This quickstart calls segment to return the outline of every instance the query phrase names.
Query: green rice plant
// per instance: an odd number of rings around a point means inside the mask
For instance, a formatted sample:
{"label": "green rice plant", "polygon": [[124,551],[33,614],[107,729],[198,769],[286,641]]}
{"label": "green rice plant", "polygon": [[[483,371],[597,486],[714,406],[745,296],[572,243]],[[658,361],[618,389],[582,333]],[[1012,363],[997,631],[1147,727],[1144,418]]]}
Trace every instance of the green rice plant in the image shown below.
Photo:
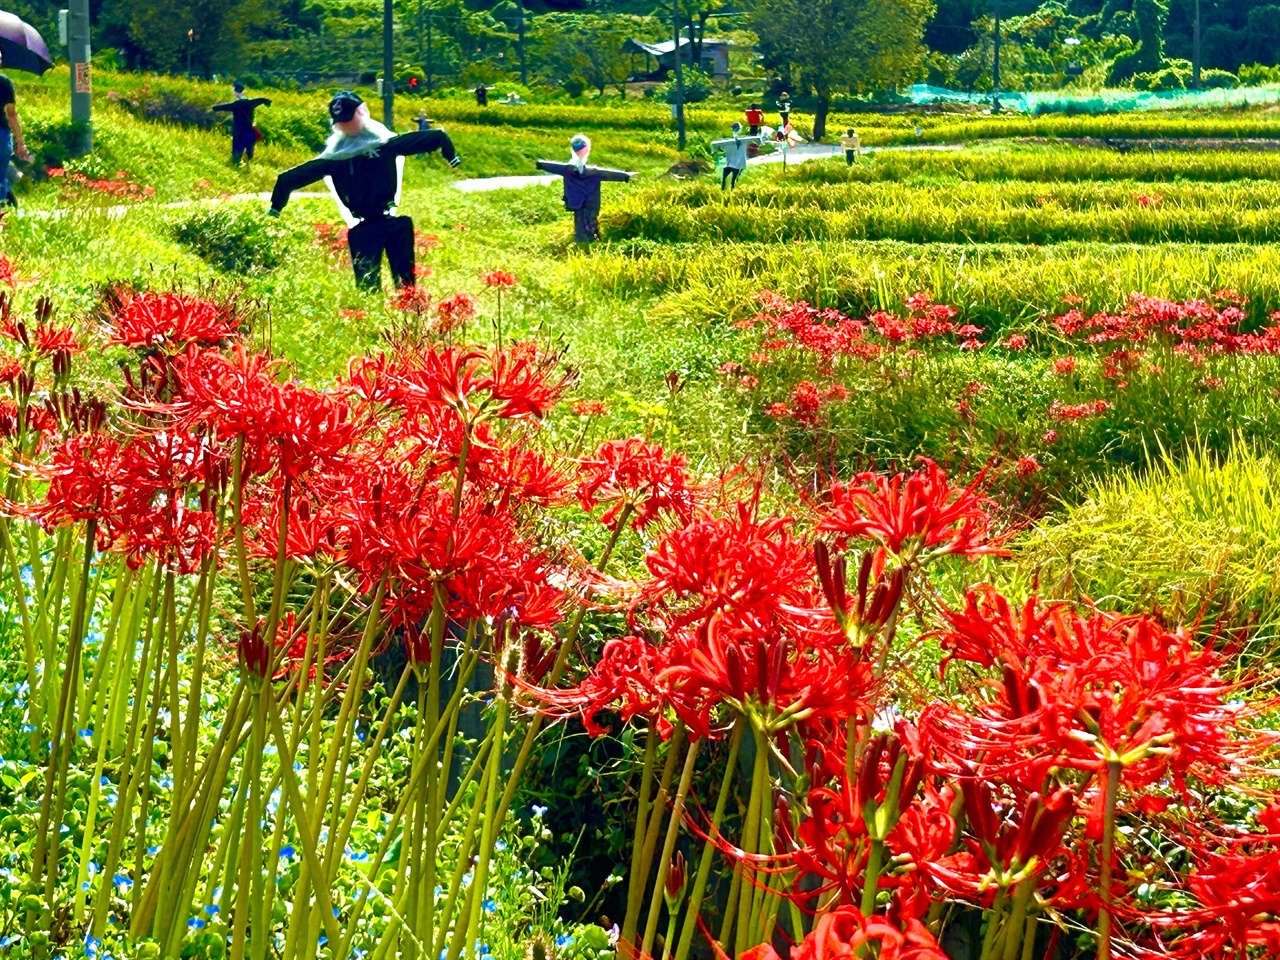
{"label": "green rice plant", "polygon": [[1083,500],[1032,529],[1017,544],[1020,565],[1037,575],[1043,587],[1062,597],[1083,594],[1111,607],[1156,607],[1176,617],[1193,617],[1202,605],[1237,622],[1255,618],[1274,626],[1280,619],[1280,466],[1273,455],[1239,440],[1216,451],[1192,438],[1186,446],[1156,451],[1146,469],[1090,480]]}
{"label": "green rice plant", "polygon": [[1280,186],[1266,181],[1163,186],[1157,195],[1141,182],[1033,184],[965,181],[942,188],[898,183],[865,183],[838,185],[747,184],[728,197],[715,186],[698,184],[672,189],[664,186],[631,191],[601,216],[602,228],[620,239],[641,238],[670,243],[705,241],[783,242],[832,239],[897,240],[921,243],[1052,243],[1074,240],[1117,242],[1271,242],[1279,237]]}

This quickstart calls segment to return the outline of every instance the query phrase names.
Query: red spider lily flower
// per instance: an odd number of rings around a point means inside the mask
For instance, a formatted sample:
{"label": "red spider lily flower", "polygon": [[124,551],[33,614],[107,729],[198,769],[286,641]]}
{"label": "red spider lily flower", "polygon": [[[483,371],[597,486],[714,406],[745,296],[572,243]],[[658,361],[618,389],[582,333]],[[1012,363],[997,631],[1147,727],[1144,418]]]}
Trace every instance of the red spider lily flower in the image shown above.
{"label": "red spider lily flower", "polygon": [[1035,790],[1049,767],[1072,768],[1094,775],[1112,763],[1122,766],[1124,786],[1143,789],[1169,776],[1180,789],[1191,776],[1217,784],[1231,771],[1248,770],[1276,738],[1250,729],[1247,722],[1260,707],[1238,702],[1236,685],[1219,677],[1227,654],[1198,646],[1185,630],[1168,631],[1150,617],[1124,617],[1099,611],[1080,614],[1062,604],[1041,610],[1033,599],[1018,613],[992,589],[968,596],[964,613],[949,615],[953,628],[941,638],[951,657],[1004,668],[1003,682],[991,685],[972,713],[938,702],[927,707],[919,720],[940,752],[961,765],[980,762],[978,775],[1014,778]]}
{"label": "red spider lily flower", "polygon": [[1077,359],[1073,356],[1064,356],[1055,359],[1052,365],[1052,370],[1054,374],[1061,376],[1067,376],[1075,370],[1077,363]]}
{"label": "red spider lily flower", "polygon": [[1029,338],[1022,334],[1012,334],[1005,339],[1003,345],[1008,349],[1015,352],[1025,350],[1029,344]]}
{"label": "red spider lily flower", "polygon": [[660,446],[650,444],[639,438],[626,440],[611,440],[600,445],[593,457],[580,464],[578,496],[584,510],[591,510],[600,505],[609,505],[601,520],[611,530],[625,507],[636,530],[643,529],[664,513],[672,515],[684,523],[690,522],[701,490],[689,477],[684,456],[666,455]]}
{"label": "red spider lily flower", "polygon": [[932,302],[932,298],[930,294],[923,292],[917,292],[907,298],[904,302],[907,309],[913,312],[920,312],[928,309]]}
{"label": "red spider lily flower", "polygon": [[1051,429],[1041,435],[1041,442],[1047,445],[1051,445],[1059,439],[1059,435],[1057,430]]}
{"label": "red spider lily flower", "polygon": [[678,908],[684,897],[686,882],[686,863],[682,852],[677,851],[671,861],[665,881],[664,898],[669,910],[673,911]]}
{"label": "red spider lily flower", "polygon": [[400,287],[390,301],[390,306],[396,310],[421,316],[425,316],[430,311],[433,299],[429,291],[423,286],[415,284]]}
{"label": "red spider lily flower", "polygon": [[500,289],[507,288],[511,288],[518,284],[515,276],[507,271],[499,270],[493,270],[482,275],[481,279],[487,287]]}
{"label": "red spider lily flower", "polygon": [[148,349],[162,345],[179,351],[191,343],[214,347],[236,335],[240,320],[232,307],[209,300],[175,293],[160,294],[147,292],[137,294],[114,289],[107,296],[103,309],[108,345],[117,344],[132,348]]}
{"label": "red spider lily flower", "polygon": [[1114,406],[1110,402],[1099,399],[1076,404],[1066,404],[1056,400],[1051,403],[1047,412],[1051,419],[1065,422],[1081,420],[1100,415]]}
{"label": "red spider lily flower", "polygon": [[457,293],[441,301],[437,306],[437,312],[440,320],[439,329],[441,333],[448,333],[461,327],[474,318],[476,311],[475,299],[466,293]]}
{"label": "red spider lily flower", "polygon": [[266,627],[260,618],[251,631],[243,630],[237,645],[237,651],[240,668],[251,684],[260,685],[267,679],[270,668],[272,653],[271,646],[263,635]]}
{"label": "red spider lily flower", "polygon": [[991,501],[977,493],[984,478],[980,476],[964,488],[951,483],[941,467],[927,459],[921,468],[911,474],[862,474],[849,484],[834,483],[828,492],[825,505],[818,509],[818,528],[821,533],[833,534],[840,539],[874,539],[909,565],[920,564],[950,553],[971,559],[985,554],[1008,555],[991,526]]}
{"label": "red spider lily flower", "polygon": [[[791,947],[789,960],[855,960],[860,957],[875,956],[883,960],[947,960],[947,956],[927,928],[918,919],[910,918],[900,925],[882,916],[865,917],[856,906],[845,905],[819,916],[813,929],[802,942]],[[743,953],[741,960],[781,960],[771,943],[763,943]]]}
{"label": "red spider lily flower", "polygon": [[533,343],[517,343],[505,348],[484,349],[434,345],[398,350],[392,357],[360,358],[349,363],[348,376],[358,395],[375,402],[390,402],[411,416],[425,415],[431,408],[452,408],[469,424],[491,417],[507,419],[542,418],[552,409],[575,380],[574,372],[560,367],[561,353],[540,351]]}
{"label": "red spider lily flower", "polygon": [[99,534],[100,544],[107,537],[106,528],[116,518],[117,500],[126,479],[122,446],[117,440],[98,430],[72,436],[54,449],[48,463],[38,469],[38,475],[49,484],[43,503],[32,508],[32,512],[47,530],[77,522],[93,520],[103,527]]}
{"label": "red spider lily flower", "polygon": [[570,411],[574,414],[578,416],[588,417],[604,415],[608,413],[608,408],[602,401],[594,400],[579,400],[570,404]]}
{"label": "red spider lily flower", "polygon": [[0,253],[0,283],[12,288],[16,287],[16,275],[12,263],[6,255]]}
{"label": "red spider lily flower", "polygon": [[427,234],[421,231],[415,231],[414,238],[415,248],[420,251],[425,252],[441,246],[441,242],[436,234]]}
{"label": "red spider lily flower", "polygon": [[1019,457],[1015,465],[1015,471],[1018,476],[1022,478],[1028,478],[1039,472],[1042,468],[1035,455],[1028,454]]}
{"label": "red spider lily flower", "polygon": [[208,430],[220,440],[245,439],[243,475],[264,474],[275,468],[291,479],[335,465],[362,429],[343,393],[321,392],[292,383],[278,384],[274,377],[281,364],[259,354],[249,355],[239,343],[230,356],[192,350],[178,358],[179,395],[171,407],[185,429]]}

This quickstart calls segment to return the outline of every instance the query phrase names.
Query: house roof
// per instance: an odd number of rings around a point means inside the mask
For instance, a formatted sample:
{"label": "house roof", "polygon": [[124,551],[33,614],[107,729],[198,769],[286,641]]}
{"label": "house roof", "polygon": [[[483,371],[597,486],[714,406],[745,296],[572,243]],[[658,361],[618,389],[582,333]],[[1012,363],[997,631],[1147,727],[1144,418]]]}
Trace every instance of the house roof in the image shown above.
{"label": "house roof", "polygon": [[[652,43],[632,38],[623,45],[623,49],[629,51],[649,54],[656,57],[670,56],[675,50],[675,40],[668,40]],[[722,48],[732,48],[732,44],[727,39],[715,39],[707,38],[702,41],[702,50],[708,50]],[[687,37],[680,37],[680,46],[683,51],[691,43]]]}

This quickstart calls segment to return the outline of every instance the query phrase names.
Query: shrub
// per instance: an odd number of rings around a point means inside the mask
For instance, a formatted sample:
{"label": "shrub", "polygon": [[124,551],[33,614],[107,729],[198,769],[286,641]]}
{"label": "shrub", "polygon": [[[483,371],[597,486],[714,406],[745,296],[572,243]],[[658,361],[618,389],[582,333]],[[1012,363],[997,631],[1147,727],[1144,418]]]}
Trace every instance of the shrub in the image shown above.
{"label": "shrub", "polygon": [[131,95],[111,92],[108,97],[130,113],[142,119],[152,120],[205,129],[211,129],[219,125],[223,118],[209,110],[208,105],[192,103],[176,91],[165,89],[153,91],[148,83]]}
{"label": "shrub", "polygon": [[239,274],[270,271],[282,262],[290,232],[284,225],[254,213],[224,209],[201,209],[176,222],[172,228],[174,238],[202,259],[224,272]]}
{"label": "shrub", "polygon": [[587,87],[587,81],[582,77],[578,75],[574,75],[567,79],[564,83],[563,87],[566,93],[571,97],[575,99],[582,97]]}
{"label": "shrub", "polygon": [[1236,75],[1226,70],[1208,69],[1201,72],[1201,86],[1205,89],[1228,89],[1238,85],[1239,81]]}
{"label": "shrub", "polygon": [[[706,75],[699,70],[691,69],[683,74],[684,100],[686,104],[706,101],[711,95],[714,90],[712,83]],[[659,85],[655,91],[655,96],[664,102],[675,104],[677,92],[676,84],[673,80]]]}
{"label": "shrub", "polygon": [[1240,86],[1248,87],[1269,84],[1280,84],[1280,66],[1270,66],[1257,63],[1241,66],[1238,73],[1238,81]]}

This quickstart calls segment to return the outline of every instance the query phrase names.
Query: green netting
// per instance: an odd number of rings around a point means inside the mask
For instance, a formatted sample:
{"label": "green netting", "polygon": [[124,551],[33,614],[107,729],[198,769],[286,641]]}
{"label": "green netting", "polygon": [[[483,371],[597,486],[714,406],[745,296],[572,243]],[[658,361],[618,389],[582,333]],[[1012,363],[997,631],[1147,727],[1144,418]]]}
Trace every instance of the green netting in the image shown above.
{"label": "green netting", "polygon": [[[1003,92],[998,96],[1002,109],[1035,114],[1056,112],[1067,113],[1099,113],[1103,112],[1160,109],[1220,108],[1280,103],[1280,85],[1191,91],[1184,90],[1162,91],[1107,90],[1076,93],[1068,91],[1030,92]],[[952,103],[991,104],[991,93],[970,93],[922,84],[910,88],[908,95],[913,104]]]}

